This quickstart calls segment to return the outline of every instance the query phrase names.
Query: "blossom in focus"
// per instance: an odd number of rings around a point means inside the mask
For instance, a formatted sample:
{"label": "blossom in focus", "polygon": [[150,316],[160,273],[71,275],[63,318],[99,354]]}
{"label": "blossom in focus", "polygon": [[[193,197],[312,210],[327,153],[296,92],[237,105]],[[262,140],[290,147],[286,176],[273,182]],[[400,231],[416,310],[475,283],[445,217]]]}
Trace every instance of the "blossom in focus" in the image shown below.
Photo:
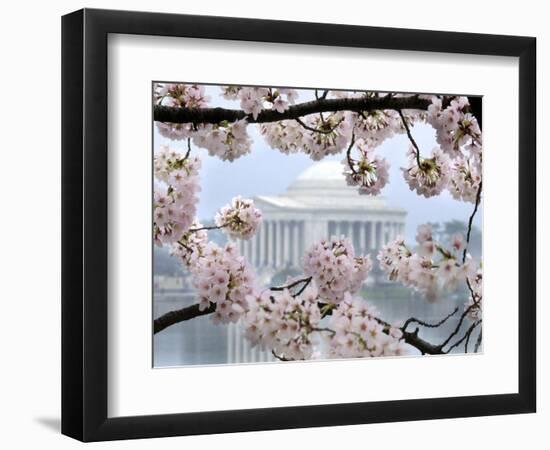
{"label": "blossom in focus", "polygon": [[248,240],[255,234],[261,222],[262,216],[261,211],[254,206],[253,200],[247,199],[238,196],[232,199],[231,203],[222,207],[215,217],[215,222],[217,226],[222,228],[231,238]]}
{"label": "blossom in focus", "polygon": [[178,257],[186,268],[190,268],[191,265],[197,261],[197,259],[203,256],[207,243],[207,231],[203,229],[202,223],[195,219],[192,223],[188,231],[183,234],[172,246],[171,255]]}
{"label": "blossom in focus", "polygon": [[438,195],[446,188],[450,174],[450,166],[449,159],[439,148],[434,148],[432,152],[432,156],[429,158],[416,157],[416,150],[411,146],[409,152],[409,163],[408,167],[402,169],[405,180],[408,184],[410,189],[427,198]]}
{"label": "blossom in focus", "polygon": [[348,185],[353,186],[359,186],[359,194],[378,195],[383,187],[387,184],[389,175],[389,165],[385,159],[375,155],[372,149],[368,147],[364,141],[360,140],[355,145],[357,152],[357,156],[352,157],[351,154],[345,157],[342,161],[344,165],[344,174]]}
{"label": "blossom in focus", "polygon": [[335,238],[328,241],[322,240],[314,244],[304,257],[304,273],[313,278],[319,290],[319,294],[322,298],[331,303],[338,303],[343,299],[346,292],[356,293],[365,281],[372,266],[369,255],[356,257],[351,242],[348,238]]}
{"label": "blossom in focus", "polygon": [[377,257],[381,269],[387,274],[390,281],[396,281],[407,287],[413,288],[425,295],[427,299],[432,301],[437,300],[442,289],[454,290],[460,282],[464,282],[474,275],[476,269],[475,262],[469,254],[462,263],[462,252],[464,241],[463,236],[458,234],[452,236],[449,248],[445,248],[441,243],[434,241],[430,224],[425,224],[418,227],[416,236],[417,244],[416,251],[412,251],[405,243],[404,239],[400,237],[385,245],[380,251]]}
{"label": "blossom in focus", "polygon": [[252,141],[249,136],[247,130],[248,123],[245,118],[232,123],[224,122],[220,124],[204,126],[198,129],[193,138],[193,143],[198,146],[208,150],[209,155],[218,157],[223,161],[232,161],[250,153]]}
{"label": "blossom in focus", "polygon": [[228,243],[223,248],[210,241],[204,248],[202,257],[198,258],[191,267],[192,279],[193,284],[197,291],[200,302],[200,309],[204,310],[213,303],[217,306],[212,318],[215,322],[227,323],[236,322],[247,309],[246,297],[255,291],[255,277],[246,260],[240,255],[234,243]]}
{"label": "blossom in focus", "polygon": [[257,293],[248,297],[248,310],[243,318],[246,338],[254,345],[258,345],[262,348],[272,350],[281,358],[292,360],[310,359],[313,353],[317,330],[321,319],[321,314],[318,304],[318,292],[313,283],[305,289],[299,296],[293,296],[288,289],[278,292],[274,292],[267,290],[262,293]]}
{"label": "blossom in focus", "polygon": [[153,226],[154,240],[159,245],[176,242],[185,234],[190,227],[196,213],[198,198],[197,194],[200,190],[198,175],[198,171],[201,165],[199,157],[186,157],[164,145],[160,151],[154,158],[154,173],[157,181],[154,188],[153,214],[154,222]]}
{"label": "blossom in focus", "polygon": [[401,330],[385,324],[378,320],[378,313],[374,306],[359,297],[354,297],[348,292],[332,313],[328,327],[335,331],[328,340],[329,346],[329,356],[333,358],[342,358],[386,356],[398,356],[408,354],[412,349],[400,339],[402,335]]}

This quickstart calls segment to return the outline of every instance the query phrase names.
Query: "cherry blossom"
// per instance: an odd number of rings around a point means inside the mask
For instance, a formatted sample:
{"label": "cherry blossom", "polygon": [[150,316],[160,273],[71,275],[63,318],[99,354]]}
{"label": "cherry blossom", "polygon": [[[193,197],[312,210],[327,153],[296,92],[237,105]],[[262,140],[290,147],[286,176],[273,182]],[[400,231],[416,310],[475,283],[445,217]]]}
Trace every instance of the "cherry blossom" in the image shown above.
{"label": "cherry blossom", "polygon": [[402,333],[398,328],[385,324],[378,319],[378,310],[360,297],[353,297],[348,291],[345,295],[343,300],[332,313],[328,327],[335,331],[328,340],[330,347],[329,356],[335,358],[347,358],[385,356],[401,356],[411,353],[412,348],[400,340]]}
{"label": "cherry blossom", "polygon": [[285,154],[295,153],[301,151],[304,134],[304,129],[296,120],[283,120],[283,121],[261,124],[260,127],[260,131],[270,147],[278,150]]}
{"label": "cherry blossom", "polygon": [[388,276],[389,280],[399,282],[405,286],[415,289],[425,295],[426,299],[433,301],[438,299],[443,289],[454,290],[460,282],[464,282],[472,276],[476,269],[476,262],[468,254],[463,263],[460,252],[464,242],[463,237],[458,235],[452,237],[450,249],[443,248],[442,244],[433,240],[431,226],[426,224],[418,226],[417,233],[417,244],[416,252],[412,251],[405,243],[404,239],[400,237],[385,245],[380,251],[377,258],[381,268]]}
{"label": "cherry blossom", "polygon": [[222,160],[231,162],[238,158],[250,153],[252,142],[248,134],[247,129],[248,124],[246,118],[232,123],[225,122],[214,126],[211,125],[202,127],[193,136],[193,143],[199,147],[206,148],[210,156],[217,156]]}
{"label": "cherry blossom", "polygon": [[359,194],[378,195],[388,181],[389,173],[389,165],[385,159],[375,155],[373,150],[363,140],[359,140],[355,145],[357,156],[352,157],[351,152],[341,161],[344,165],[344,174],[348,185],[353,186],[359,186]]}
{"label": "cherry blossom", "polygon": [[238,196],[232,199],[231,204],[226,205],[220,209],[215,218],[216,225],[222,228],[231,238],[248,240],[255,234],[261,222],[262,216],[261,211],[254,207],[254,202],[250,199],[245,199]]}
{"label": "cherry blossom", "polygon": [[471,159],[460,156],[451,161],[451,165],[450,176],[447,188],[451,194],[455,199],[475,203],[480,183],[482,179],[481,168],[481,164],[472,163]]}
{"label": "cherry blossom", "polygon": [[208,238],[207,231],[203,227],[202,223],[195,219],[192,223],[188,231],[183,234],[172,246],[171,254],[181,259],[182,263],[186,268],[190,268],[192,264],[196,262],[198,258],[202,257],[204,254]]}
{"label": "cherry blossom", "polygon": [[314,244],[304,257],[304,273],[313,277],[319,290],[319,295],[325,300],[332,303],[338,303],[343,299],[346,292],[356,293],[365,281],[372,266],[370,256],[360,256],[356,257],[351,242],[348,238],[338,238],[334,237],[330,241],[322,240]]}
{"label": "cherry blossom", "polygon": [[192,274],[193,284],[197,290],[201,311],[207,308],[213,303],[216,307],[212,317],[214,321],[223,323],[236,322],[248,308],[246,298],[255,291],[255,277],[244,257],[240,256],[234,243],[229,243],[221,247],[211,241],[204,247],[202,257],[196,259],[190,269]]}
{"label": "cherry blossom", "polygon": [[[303,152],[307,154],[315,161],[319,161],[328,155],[337,154],[346,148],[351,138],[352,132],[352,128],[349,122],[343,113],[335,113],[325,117],[314,115],[306,116],[304,123],[309,128],[304,130],[301,144]],[[310,129],[319,130],[314,132]]]}
{"label": "cherry blossom", "polygon": [[300,296],[293,296],[287,288],[280,292],[274,292],[267,290],[258,294],[248,296],[248,310],[244,316],[245,336],[254,345],[258,345],[263,349],[273,350],[279,358],[291,360],[311,359],[317,338],[318,327],[321,319],[321,314],[317,300],[319,299],[317,290],[314,285],[309,285]]}
{"label": "cherry blossom", "polygon": [[[258,285],[251,267],[232,242],[221,246],[209,240],[207,229],[220,228],[231,239],[250,239],[259,229],[263,215],[251,200],[236,196],[215,215],[215,227],[204,227],[196,217],[201,159],[191,151],[191,143],[207,151],[209,155],[231,163],[253,151],[249,130],[257,129],[270,147],[284,154],[303,153],[316,162],[330,155],[340,155],[347,185],[356,186],[360,194],[379,195],[389,180],[389,163],[375,151],[382,143],[396,134],[406,133],[412,145],[407,152],[407,166],[401,169],[405,180],[411,190],[425,198],[437,196],[447,189],[454,199],[475,204],[471,219],[476,214],[481,197],[483,152],[481,130],[467,97],[356,91],[314,91],[320,109],[311,111],[313,93],[297,106],[299,92],[290,88],[237,86],[220,87],[219,96],[240,106],[241,111],[210,110],[208,119],[191,123],[156,123],[159,133],[172,141],[188,140],[185,153],[163,145],[154,158],[153,234],[156,245],[166,245],[189,273],[197,293],[200,311],[211,313],[215,323],[242,322],[248,340],[284,360],[378,356],[397,356],[411,353],[410,336],[400,325],[385,322],[371,303],[358,295],[372,268],[371,256],[357,256],[350,239],[339,236],[315,242],[303,257],[303,271],[306,278],[290,280],[286,286],[267,288]],[[468,253],[471,218],[467,239],[460,233],[452,235],[447,243],[437,241],[429,224],[419,225],[414,243],[408,243],[400,236],[382,248],[377,257],[381,269],[388,278],[420,293],[430,302],[441,298],[444,291],[469,288],[464,307],[465,315],[474,322],[482,319],[482,265]],[[170,108],[188,108],[186,112],[209,107],[210,99],[203,85],[179,83],[154,83],[154,108],[166,112]],[[437,145],[429,155],[417,145],[411,131],[416,123],[428,123],[435,131]],[[407,101],[393,103],[395,109],[373,109],[370,105],[402,98]],[[325,99],[348,99],[337,103],[356,107],[327,108]],[[401,109],[400,105],[411,106],[411,100],[422,100],[416,109]],[[307,112],[298,118],[295,112],[301,109]],[[227,120],[214,118],[220,111]],[[359,110],[357,104],[366,104],[365,110]]]}
{"label": "cherry blossom", "polygon": [[434,148],[430,158],[417,157],[417,150],[411,146],[409,150],[409,166],[402,169],[404,177],[410,188],[426,198],[438,195],[446,188],[450,175],[450,167],[449,158],[438,148]]}
{"label": "cherry blossom", "polygon": [[455,97],[445,108],[441,99],[437,97],[433,97],[432,104],[428,109],[427,121],[435,128],[437,141],[443,151],[452,156],[460,153],[461,147],[468,146],[470,150],[474,150],[481,145],[481,133],[476,118],[466,111],[469,106],[467,97]]}
{"label": "cherry blossom", "polygon": [[176,242],[186,233],[193,221],[198,200],[197,194],[200,190],[198,175],[198,171],[201,165],[199,157],[186,157],[164,145],[154,159],[154,170],[156,179],[153,205],[154,209],[153,215],[154,219],[153,230],[155,242],[159,245]]}

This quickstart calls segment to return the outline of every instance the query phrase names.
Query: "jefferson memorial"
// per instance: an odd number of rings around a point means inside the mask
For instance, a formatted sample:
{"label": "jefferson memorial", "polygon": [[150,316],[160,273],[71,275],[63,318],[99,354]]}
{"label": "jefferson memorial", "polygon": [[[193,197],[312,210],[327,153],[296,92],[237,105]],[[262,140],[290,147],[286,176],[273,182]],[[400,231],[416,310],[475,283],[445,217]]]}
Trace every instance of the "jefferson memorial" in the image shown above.
{"label": "jefferson memorial", "polygon": [[[254,267],[262,282],[269,284],[279,278],[275,284],[284,284],[286,276],[277,278],[277,274],[302,274],[302,257],[314,242],[334,236],[346,236],[352,240],[356,254],[370,254],[375,267],[377,251],[385,244],[400,234],[404,235],[406,211],[388,206],[382,196],[359,195],[357,188],[348,186],[343,175],[343,165],[338,161],[331,160],[317,163],[306,170],[294,180],[284,193],[276,196],[254,196],[255,205],[262,211],[263,218],[259,230],[253,238],[247,241],[239,241],[240,251]],[[236,325],[229,325],[228,330],[228,363],[251,362],[272,360],[271,356],[251,348]]]}

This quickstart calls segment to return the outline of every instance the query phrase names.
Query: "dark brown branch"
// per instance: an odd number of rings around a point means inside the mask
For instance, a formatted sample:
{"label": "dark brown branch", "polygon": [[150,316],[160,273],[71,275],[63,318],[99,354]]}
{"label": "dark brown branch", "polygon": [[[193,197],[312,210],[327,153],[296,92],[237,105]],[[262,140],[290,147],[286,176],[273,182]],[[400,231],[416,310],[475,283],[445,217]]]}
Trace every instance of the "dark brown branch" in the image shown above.
{"label": "dark brown branch", "polygon": [[449,348],[446,352],[446,353],[450,353],[453,349],[457,347],[463,342],[466,340],[465,349],[465,353],[467,353],[467,343],[469,340],[471,334],[477,326],[481,324],[482,320],[478,320],[470,326],[462,338],[457,341],[451,346]]}
{"label": "dark brown branch", "polygon": [[[216,306],[213,302],[209,307],[201,311],[198,304],[193,305],[179,310],[169,312],[159,317],[154,320],[154,334],[159,332],[172,325],[201,316],[210,314],[215,312]],[[443,354],[440,346],[436,346],[424,340],[418,336],[418,329],[414,332],[403,332],[403,338],[405,342],[419,350],[423,354]],[[377,321],[388,329],[392,326],[389,323],[377,318]],[[333,310],[329,310],[326,315],[330,315]],[[312,279],[303,285],[307,286]],[[305,289],[302,286],[301,290]]]}
{"label": "dark brown branch", "polygon": [[474,209],[472,213],[469,218],[468,225],[466,241],[465,247],[463,253],[462,262],[464,263],[466,259],[467,252],[470,240],[473,223],[474,218],[477,212],[481,199],[482,185],[482,181],[480,181],[477,192],[475,204]]}
{"label": "dark brown branch", "polygon": [[341,123],[343,119],[338,122],[335,126],[331,128],[326,130],[324,129],[314,128],[309,126],[303,122],[300,118],[296,118],[295,120],[304,128],[307,130],[317,133],[324,134],[330,134],[334,132],[340,124]]}
{"label": "dark brown branch", "polygon": [[351,140],[346,152],[346,156],[349,168],[353,174],[357,174],[357,173],[353,165],[353,161],[351,156],[351,152],[353,147],[355,143],[355,134],[356,133],[352,132]]}
{"label": "dark brown branch", "polygon": [[286,285],[271,287],[270,286],[269,290],[274,291],[282,291],[286,289],[290,289],[294,287],[303,283],[305,283],[305,286],[309,285],[313,277],[310,277],[306,278],[300,279]]}
{"label": "dark brown branch", "polygon": [[189,137],[187,140],[187,151],[183,159],[185,160],[183,161],[187,160],[191,152],[191,140]]}
{"label": "dark brown branch", "polygon": [[475,345],[474,352],[477,353],[481,344],[482,340],[482,330],[481,328]]}
{"label": "dark brown branch", "polygon": [[189,229],[189,232],[196,232],[204,230],[214,230],[221,229],[226,226],[228,226],[225,224],[223,224],[219,226],[212,225],[214,226],[204,226],[199,228],[195,228]]}
{"label": "dark brown branch", "polygon": [[478,307],[478,303],[476,303],[474,298],[474,302],[466,308],[461,316],[457,325],[453,332],[449,335],[447,339],[439,346],[442,349],[450,342],[452,338],[458,334],[466,317],[471,310],[475,307]]}
{"label": "dark brown branch", "polygon": [[154,320],[154,334],[155,334],[174,324],[212,313],[216,310],[216,305],[212,302],[210,306],[201,311],[198,303],[178,310],[171,311],[159,317]]}
{"label": "dark brown branch", "polygon": [[154,121],[174,123],[216,124],[224,121],[233,122],[244,119],[251,123],[263,123],[300,118],[306,115],[325,112],[348,111],[357,112],[388,109],[399,110],[404,109],[427,110],[431,102],[427,99],[420,98],[415,95],[407,97],[374,97],[329,99],[321,97],[319,99],[290,106],[287,110],[281,113],[275,110],[262,110],[255,119],[241,110],[227,109],[218,107],[212,108],[183,108],[154,105]]}
{"label": "dark brown branch", "polygon": [[457,313],[459,308],[457,306],[455,309],[444,318],[438,322],[433,324],[428,323],[418,319],[412,317],[406,320],[404,324],[401,328],[402,332],[406,331],[407,326],[411,323],[416,323],[422,326],[429,328],[436,328],[442,325],[450,318]]}
{"label": "dark brown branch", "polygon": [[401,110],[398,110],[401,119],[407,135],[416,152],[416,159],[418,167],[421,168],[420,155],[420,151],[418,146],[412,135],[409,127],[403,114]]}
{"label": "dark brown branch", "polygon": [[281,361],[294,361],[293,359],[289,359],[279,355],[274,351],[276,350],[272,350],[272,355],[277,359]]}

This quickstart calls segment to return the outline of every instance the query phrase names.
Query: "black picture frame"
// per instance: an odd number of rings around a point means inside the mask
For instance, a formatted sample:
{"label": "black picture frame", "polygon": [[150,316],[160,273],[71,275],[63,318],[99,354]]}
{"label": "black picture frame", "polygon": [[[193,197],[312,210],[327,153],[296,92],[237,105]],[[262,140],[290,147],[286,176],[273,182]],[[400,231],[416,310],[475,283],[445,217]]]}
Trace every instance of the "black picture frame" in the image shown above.
{"label": "black picture frame", "polygon": [[[447,32],[233,18],[84,9],[62,17],[62,433],[83,441],[92,441],[356,424],[535,412],[536,404],[536,38],[528,37]],[[107,374],[107,271],[108,265],[107,198],[108,194],[107,171],[107,38],[110,33],[317,45],[519,57],[519,63],[519,288],[518,295],[519,315],[519,380],[518,393],[476,396],[354,403],[109,418],[107,414],[108,385]]]}

